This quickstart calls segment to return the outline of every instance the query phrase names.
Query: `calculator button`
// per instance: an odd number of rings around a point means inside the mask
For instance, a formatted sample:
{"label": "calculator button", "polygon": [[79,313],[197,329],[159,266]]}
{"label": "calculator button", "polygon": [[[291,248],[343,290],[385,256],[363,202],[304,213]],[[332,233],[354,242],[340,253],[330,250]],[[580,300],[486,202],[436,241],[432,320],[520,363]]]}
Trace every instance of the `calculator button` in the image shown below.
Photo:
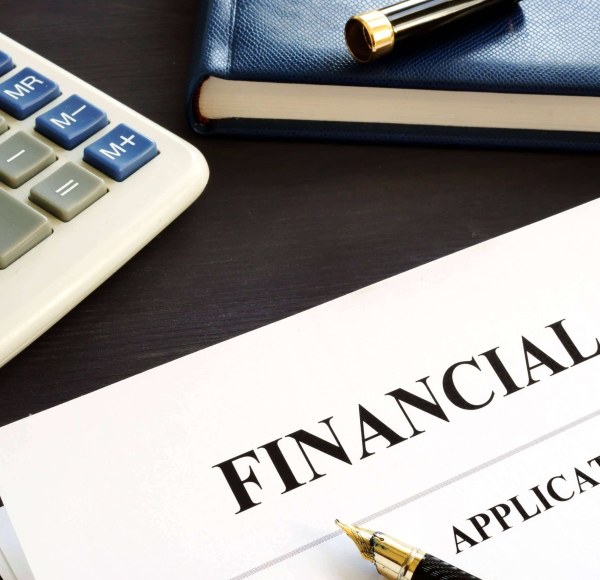
{"label": "calculator button", "polygon": [[32,114],[59,96],[60,91],[56,83],[30,68],[25,68],[2,83],[0,83],[0,108],[20,120],[24,119]]}
{"label": "calculator button", "polygon": [[0,134],[1,134],[7,131],[8,127],[8,126],[5,119],[4,118],[0,116]]}
{"label": "calculator button", "polygon": [[63,221],[68,221],[72,219],[104,195],[108,190],[104,181],[95,175],[72,162],[68,162],[50,176],[32,188],[29,199]]}
{"label": "calculator button", "polygon": [[107,114],[77,95],[73,95],[57,106],[36,118],[35,129],[65,149],[71,150],[108,124]]}
{"label": "calculator button", "polygon": [[47,218],[27,205],[19,201],[4,191],[0,189],[0,269],[4,269],[51,234],[52,230]]}
{"label": "calculator button", "polygon": [[101,138],[85,148],[84,153],[84,160],[96,168],[117,181],[123,181],[158,154],[156,143],[130,128],[124,124],[120,124]]}
{"label": "calculator button", "polygon": [[1,51],[0,52],[0,76],[11,70],[14,67],[11,57],[7,54]]}
{"label": "calculator button", "polygon": [[56,160],[56,156],[53,150],[42,142],[23,132],[19,131],[0,145],[0,180],[13,188],[17,188]]}

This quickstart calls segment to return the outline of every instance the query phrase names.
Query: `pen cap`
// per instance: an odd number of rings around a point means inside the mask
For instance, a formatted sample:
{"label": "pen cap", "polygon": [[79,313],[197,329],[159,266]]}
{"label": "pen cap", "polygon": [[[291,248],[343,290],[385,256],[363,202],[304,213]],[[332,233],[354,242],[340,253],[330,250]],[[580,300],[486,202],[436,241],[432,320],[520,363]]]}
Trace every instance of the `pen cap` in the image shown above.
{"label": "pen cap", "polygon": [[369,62],[390,52],[398,42],[426,34],[440,27],[490,8],[502,6],[513,6],[521,0],[404,0],[396,4],[354,16],[346,24],[345,32],[347,45],[353,56],[360,62]]}

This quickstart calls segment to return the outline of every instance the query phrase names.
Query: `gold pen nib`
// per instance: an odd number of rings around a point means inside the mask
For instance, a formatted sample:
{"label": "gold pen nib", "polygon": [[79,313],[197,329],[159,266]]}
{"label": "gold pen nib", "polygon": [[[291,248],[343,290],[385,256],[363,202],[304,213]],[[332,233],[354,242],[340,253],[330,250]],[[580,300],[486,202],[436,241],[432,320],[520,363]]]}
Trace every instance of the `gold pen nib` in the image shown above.
{"label": "gold pen nib", "polygon": [[336,519],[335,523],[353,540],[363,557],[373,563],[374,561],[373,549],[371,545],[371,539],[375,532],[355,526],[351,524],[345,524]]}

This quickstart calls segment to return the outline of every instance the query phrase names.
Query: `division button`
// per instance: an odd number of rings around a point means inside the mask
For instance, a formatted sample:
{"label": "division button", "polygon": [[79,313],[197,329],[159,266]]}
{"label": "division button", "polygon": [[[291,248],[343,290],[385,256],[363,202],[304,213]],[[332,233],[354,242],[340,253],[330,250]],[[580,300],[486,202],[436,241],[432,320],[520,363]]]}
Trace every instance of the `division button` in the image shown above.
{"label": "division button", "polygon": [[123,181],[158,154],[156,143],[145,137],[124,124],[120,124],[101,138],[85,148],[83,160],[117,181]]}
{"label": "division button", "polygon": [[31,189],[29,200],[42,207],[58,218],[65,222],[71,220],[105,194],[108,190],[104,181],[95,175],[72,162],[68,162],[59,169]]}
{"label": "division button", "polygon": [[51,164],[57,159],[53,150],[45,144],[26,133],[20,131],[7,140],[0,144],[0,180],[13,188],[17,188],[31,178]]}
{"label": "division button", "polygon": [[24,119],[32,114],[59,96],[60,92],[57,84],[43,75],[28,67],[12,76],[0,84],[0,108],[20,120]]}
{"label": "division button", "polygon": [[0,269],[4,269],[47,237],[52,233],[52,229],[46,217],[36,211],[24,203],[19,201],[4,191],[0,189]]}
{"label": "division button", "polygon": [[0,51],[0,76],[10,71],[14,67],[13,62],[10,56],[2,51]]}
{"label": "division button", "polygon": [[71,150],[108,124],[107,114],[77,95],[73,95],[52,109],[36,118],[35,129],[67,150]]}

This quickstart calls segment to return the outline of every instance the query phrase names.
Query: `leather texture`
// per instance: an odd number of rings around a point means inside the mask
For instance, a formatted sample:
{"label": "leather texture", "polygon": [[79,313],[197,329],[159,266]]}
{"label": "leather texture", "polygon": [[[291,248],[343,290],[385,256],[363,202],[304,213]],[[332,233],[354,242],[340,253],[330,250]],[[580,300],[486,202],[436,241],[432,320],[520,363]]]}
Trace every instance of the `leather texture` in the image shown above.
{"label": "leather texture", "polygon": [[293,123],[286,121],[255,121],[236,119],[202,122],[194,109],[200,84],[210,75],[227,79],[297,83],[372,86],[491,92],[600,96],[600,3],[596,0],[523,0],[520,5],[483,19],[473,26],[449,28],[424,40],[401,47],[388,56],[369,65],[356,64],[346,49],[343,32],[346,20],[354,14],[374,8],[373,0],[201,0],[188,101],[190,120],[195,129],[206,134],[218,133],[260,136],[474,145],[600,149],[600,134],[511,130],[492,130],[341,123]]}

